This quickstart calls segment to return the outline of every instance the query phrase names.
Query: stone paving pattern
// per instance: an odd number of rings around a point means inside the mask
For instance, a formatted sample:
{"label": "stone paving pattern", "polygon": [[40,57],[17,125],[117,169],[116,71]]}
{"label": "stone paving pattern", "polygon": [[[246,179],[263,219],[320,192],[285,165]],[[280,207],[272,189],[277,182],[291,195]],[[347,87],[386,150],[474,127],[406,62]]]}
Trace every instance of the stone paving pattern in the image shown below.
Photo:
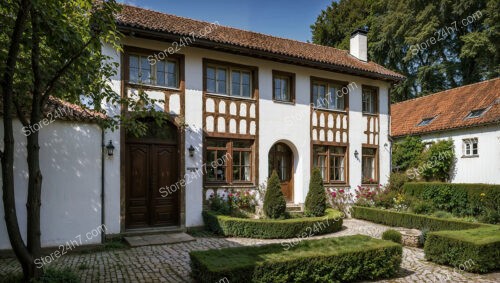
{"label": "stone paving pattern", "polygon": [[[48,265],[54,268],[71,268],[78,274],[83,282],[194,282],[190,277],[189,257],[188,252],[195,250],[204,250],[217,248],[256,245],[271,243],[279,243],[284,240],[268,240],[241,238],[229,238],[215,237],[201,233],[194,241],[173,244],[137,247],[133,248],[89,253],[77,253],[65,255]],[[422,249],[404,247],[403,252],[403,260],[400,271],[397,277],[389,280],[376,281],[380,282],[500,282],[500,272],[479,275],[465,272],[456,271],[452,268],[438,265],[425,261]],[[335,233],[310,238],[313,239],[360,234],[369,235],[380,239],[382,233],[389,227],[355,219],[344,219],[345,230]],[[2,275],[20,271],[20,267],[14,259],[0,259],[0,283],[2,279]]]}

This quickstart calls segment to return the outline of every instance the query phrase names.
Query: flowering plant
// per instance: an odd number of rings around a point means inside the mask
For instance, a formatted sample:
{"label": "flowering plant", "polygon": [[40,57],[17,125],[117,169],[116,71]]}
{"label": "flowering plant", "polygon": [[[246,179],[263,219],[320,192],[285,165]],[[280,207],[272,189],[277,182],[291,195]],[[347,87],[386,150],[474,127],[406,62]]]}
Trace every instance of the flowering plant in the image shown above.
{"label": "flowering plant", "polygon": [[374,204],[375,197],[382,191],[382,185],[378,184],[378,186],[371,187],[367,186],[362,186],[358,185],[355,191],[356,203],[356,205],[363,206],[373,206]]}
{"label": "flowering plant", "polygon": [[351,203],[352,198],[352,194],[347,191],[347,192],[342,188],[338,189],[330,188],[328,189],[327,190],[327,198],[329,203],[333,208],[337,209],[347,215],[348,214],[349,206],[350,201]]}

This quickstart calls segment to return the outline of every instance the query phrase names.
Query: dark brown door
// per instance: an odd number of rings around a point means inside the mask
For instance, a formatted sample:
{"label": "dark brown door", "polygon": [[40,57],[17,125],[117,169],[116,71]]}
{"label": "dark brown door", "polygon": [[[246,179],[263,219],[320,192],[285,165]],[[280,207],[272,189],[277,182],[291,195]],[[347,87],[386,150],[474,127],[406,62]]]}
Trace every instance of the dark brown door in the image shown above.
{"label": "dark brown door", "polygon": [[[180,189],[175,187],[178,180],[178,168],[177,147],[174,145],[168,145],[153,143],[142,142],[140,143],[126,143],[126,228],[140,228],[162,226],[171,226],[179,224],[179,201],[178,197]],[[161,187],[170,187],[169,193],[162,197],[160,190]]]}
{"label": "dark brown door", "polygon": [[293,202],[293,192],[294,188],[293,181],[293,154],[290,148],[286,144],[282,143],[276,143],[271,149],[269,153],[269,177],[275,169],[281,181],[281,188],[287,202]]}

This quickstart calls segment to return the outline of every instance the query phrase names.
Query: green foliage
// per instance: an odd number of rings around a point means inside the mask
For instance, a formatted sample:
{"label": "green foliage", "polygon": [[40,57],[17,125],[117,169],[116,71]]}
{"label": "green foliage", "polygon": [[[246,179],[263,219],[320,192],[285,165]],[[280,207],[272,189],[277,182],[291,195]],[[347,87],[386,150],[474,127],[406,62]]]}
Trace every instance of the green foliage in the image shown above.
{"label": "green foliage", "polygon": [[[358,0],[334,1],[320,13],[315,23],[311,26],[313,43],[327,45],[348,50],[350,33],[360,27],[367,26],[369,30],[368,35],[368,47],[369,59],[405,75],[407,79],[390,91],[393,103],[451,88],[469,84],[489,78],[497,78],[500,73],[500,56],[499,52],[500,24],[499,3],[495,0],[483,0],[462,2],[441,0],[420,2],[410,1],[372,0],[368,1]],[[463,25],[462,19],[475,17],[472,23]],[[415,45],[425,46],[417,49]]]}
{"label": "green foliage", "polygon": [[[51,268],[49,268],[44,271],[44,273],[40,279],[31,281],[29,282],[36,283],[77,283],[81,281],[77,275],[69,268],[64,269],[60,270]],[[3,276],[1,280],[5,283],[17,283],[22,282],[22,274],[8,274],[7,276]]]}
{"label": "green foliage", "polygon": [[387,240],[392,241],[396,243],[401,244],[402,242],[402,236],[400,232],[396,230],[392,229],[390,229],[383,232],[382,237],[383,240]]}
{"label": "green foliage", "polygon": [[263,206],[264,214],[268,217],[272,219],[284,218],[286,209],[286,201],[283,194],[281,190],[281,185],[280,180],[275,170],[272,174],[268,180],[267,187],[265,194]]}
{"label": "green foliage", "polygon": [[372,238],[362,235],[302,241],[295,246],[287,250],[283,250],[283,245],[274,244],[259,246],[216,249],[205,251],[194,251],[190,253],[191,263],[194,278],[199,282],[215,282],[225,277],[231,283],[249,282],[347,282],[388,278],[394,275],[398,272],[402,256],[402,247],[394,243]]}
{"label": "green foliage", "polygon": [[406,183],[403,187],[403,191],[405,195],[415,197],[426,204],[431,207],[428,212],[435,210],[440,210],[448,212],[458,217],[469,216],[478,216],[480,221],[488,223],[500,223],[500,185],[478,184],[457,184],[433,182],[425,183],[413,182],[415,183]]}
{"label": "green foliage", "polygon": [[495,227],[474,229],[459,231],[441,231],[428,233],[424,248],[426,259],[440,264],[444,264],[456,267],[462,271],[484,273],[500,269],[500,226]]}
{"label": "green foliage", "polygon": [[429,216],[410,213],[398,212],[374,208],[355,206],[352,207],[352,217],[367,220],[373,222],[395,227],[402,227],[421,230],[426,228],[430,231],[451,230],[460,230],[477,228],[482,227],[491,227],[491,225],[486,224],[466,222],[452,219],[445,219]]}
{"label": "green foliage", "polygon": [[383,207],[387,209],[392,208],[395,206],[395,199],[397,198],[398,194],[397,192],[392,190],[387,189],[375,195],[374,200],[374,206],[377,207]]}
{"label": "green foliage", "polygon": [[432,216],[433,216],[437,218],[441,218],[448,219],[452,218],[454,216],[450,213],[445,211],[437,211],[432,214]]}
{"label": "green foliage", "polygon": [[402,187],[405,183],[410,181],[407,174],[403,173],[391,173],[389,177],[389,182],[386,188],[387,190],[397,192],[401,192],[402,188]]}
{"label": "green foliage", "polygon": [[219,194],[215,194],[210,196],[209,202],[209,206],[212,211],[225,215],[230,215],[233,209],[229,202],[224,199],[223,197],[218,195]]}
{"label": "green foliage", "polygon": [[323,185],[323,181],[320,170],[318,168],[314,168],[312,172],[312,176],[311,177],[309,186],[309,190],[306,197],[305,204],[305,214],[308,216],[314,216],[316,217],[325,215],[326,205],[326,193]]}
{"label": "green foliage", "polygon": [[411,202],[410,207],[410,208],[413,213],[420,214],[429,214],[433,212],[434,211],[434,207],[433,206],[430,202],[417,199],[415,199]]}
{"label": "green foliage", "polygon": [[342,220],[343,214],[338,211],[331,209],[327,209],[327,214],[322,217],[307,217],[275,220],[269,219],[260,219],[240,218],[223,215],[209,211],[204,211],[202,214],[207,229],[221,235],[228,236],[232,236],[256,238],[279,238],[283,239],[297,237],[305,233],[307,236],[325,234],[335,232],[341,230],[343,221]]}
{"label": "green foliage", "polygon": [[[425,147],[420,138],[415,136],[408,136],[401,141],[397,142],[393,145],[392,152],[392,159],[393,167],[399,171],[404,172],[408,169],[419,166],[420,157]],[[401,175],[395,175],[394,178],[397,178],[393,181],[399,181],[393,185],[397,188],[402,179]],[[391,174],[391,178],[392,176],[395,174]]]}
{"label": "green foliage", "polygon": [[431,145],[428,149],[423,152],[421,160],[422,176],[429,180],[437,180],[444,181],[449,179],[449,175],[454,161],[454,151],[453,142],[450,138],[450,140],[442,140],[435,143]]}

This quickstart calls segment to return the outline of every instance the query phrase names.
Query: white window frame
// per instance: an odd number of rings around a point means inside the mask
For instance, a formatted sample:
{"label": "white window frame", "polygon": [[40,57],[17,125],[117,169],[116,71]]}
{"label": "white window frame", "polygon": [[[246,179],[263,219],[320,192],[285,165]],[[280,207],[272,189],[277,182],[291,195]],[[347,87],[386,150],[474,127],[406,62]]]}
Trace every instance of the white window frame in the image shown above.
{"label": "white window frame", "polygon": [[478,138],[466,138],[468,139],[463,139],[462,148],[463,152],[463,156],[461,157],[478,157],[479,155],[479,149]]}

